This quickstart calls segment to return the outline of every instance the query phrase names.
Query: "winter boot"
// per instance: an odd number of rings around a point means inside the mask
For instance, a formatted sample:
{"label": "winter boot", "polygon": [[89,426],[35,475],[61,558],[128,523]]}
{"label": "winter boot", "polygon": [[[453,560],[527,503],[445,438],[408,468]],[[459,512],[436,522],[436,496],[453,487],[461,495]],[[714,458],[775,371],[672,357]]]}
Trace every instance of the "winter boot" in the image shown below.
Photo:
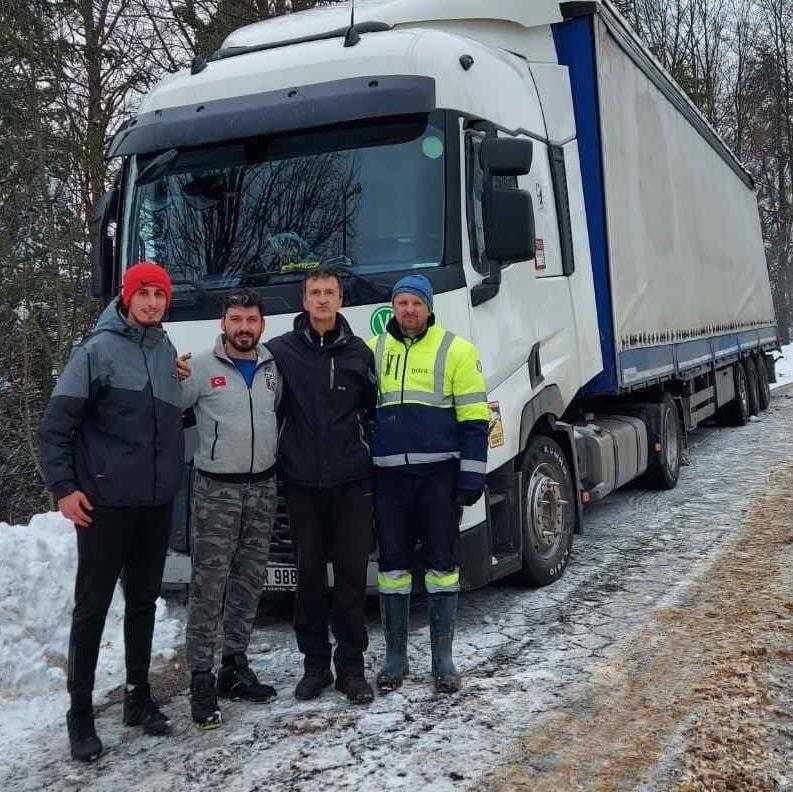
{"label": "winter boot", "polygon": [[171,729],[171,720],[161,712],[157,701],[152,697],[149,683],[128,687],[124,692],[123,714],[123,723],[127,726],[141,726],[145,734],[152,735],[163,735],[169,733]]}
{"label": "winter boot", "polygon": [[199,729],[206,731],[220,727],[222,722],[221,713],[217,706],[217,698],[215,686],[215,679],[211,672],[193,672],[190,689],[191,705],[191,715]]}
{"label": "winter boot", "polygon": [[354,671],[349,673],[337,673],[335,689],[345,694],[350,702],[354,704],[367,704],[374,700],[374,693],[372,688],[366,680],[362,672],[358,671]]}
{"label": "winter boot", "polygon": [[243,700],[258,703],[265,703],[274,699],[277,695],[276,690],[271,686],[259,682],[255,674],[249,666],[246,656],[243,654],[223,655],[222,666],[217,677],[217,692],[221,697],[233,700]]}
{"label": "winter boot", "polygon": [[321,694],[323,689],[333,683],[334,679],[332,672],[328,669],[319,669],[307,668],[302,679],[298,683],[295,689],[295,698],[299,700],[310,700],[318,698]]}
{"label": "winter boot", "polygon": [[70,709],[66,716],[71,755],[73,759],[84,762],[92,762],[97,760],[103,751],[103,746],[95,731],[94,716],[92,706],[81,710]]}
{"label": "winter boot", "polygon": [[410,596],[401,594],[380,595],[380,611],[383,624],[386,644],[386,657],[385,664],[378,674],[376,681],[378,689],[382,692],[390,692],[396,690],[402,685],[404,678],[409,672],[409,667],[407,655],[407,644]]}
{"label": "winter boot", "polygon": [[461,686],[461,678],[454,665],[452,658],[452,646],[455,628],[455,620],[457,601],[457,592],[452,593],[434,593],[427,596],[429,608],[432,660],[432,671],[436,691],[442,693],[456,692]]}

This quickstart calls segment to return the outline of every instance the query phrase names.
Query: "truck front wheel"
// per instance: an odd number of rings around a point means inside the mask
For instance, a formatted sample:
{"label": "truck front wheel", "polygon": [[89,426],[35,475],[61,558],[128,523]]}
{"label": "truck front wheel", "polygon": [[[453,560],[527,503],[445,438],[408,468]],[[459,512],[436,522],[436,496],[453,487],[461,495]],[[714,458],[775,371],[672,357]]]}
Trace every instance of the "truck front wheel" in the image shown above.
{"label": "truck front wheel", "polygon": [[538,435],[529,444],[522,458],[521,466],[523,477],[522,486],[523,578],[526,583],[537,586],[549,585],[561,576],[569,560],[575,523],[576,496],[569,464],[559,444],[547,436]]}

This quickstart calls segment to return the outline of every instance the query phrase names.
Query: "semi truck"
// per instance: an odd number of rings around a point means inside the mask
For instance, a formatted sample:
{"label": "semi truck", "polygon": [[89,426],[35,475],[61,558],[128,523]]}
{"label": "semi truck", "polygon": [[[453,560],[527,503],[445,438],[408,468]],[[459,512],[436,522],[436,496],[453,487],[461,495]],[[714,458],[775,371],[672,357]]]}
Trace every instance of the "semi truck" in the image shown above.
{"label": "semi truck", "polygon": [[[462,587],[476,588],[509,574],[546,586],[563,575],[588,505],[633,480],[661,489],[674,487],[686,458],[686,434],[708,420],[741,426],[769,404],[777,332],[752,177],[608,1],[559,3],[552,0],[358,0],[255,23],[231,34],[217,52],[160,81],[111,141],[107,156],[120,159],[118,178],[97,209],[92,261],[95,294],[108,299],[117,292],[124,268],[144,258],[168,268],[175,287],[166,329],[180,352],[205,350],[219,331],[220,302],[231,289],[254,288],[265,298],[268,338],[287,331],[301,306],[301,278],[322,261],[343,275],[346,318],[362,338],[382,331],[391,314],[389,290],[404,274],[420,272],[433,282],[436,317],[443,326],[477,344],[487,381],[490,415],[486,492],[464,511],[459,529]],[[188,428],[184,494],[177,502],[165,585],[189,581],[189,481],[193,442]],[[293,589],[296,579],[286,519],[280,512],[265,589]]]}

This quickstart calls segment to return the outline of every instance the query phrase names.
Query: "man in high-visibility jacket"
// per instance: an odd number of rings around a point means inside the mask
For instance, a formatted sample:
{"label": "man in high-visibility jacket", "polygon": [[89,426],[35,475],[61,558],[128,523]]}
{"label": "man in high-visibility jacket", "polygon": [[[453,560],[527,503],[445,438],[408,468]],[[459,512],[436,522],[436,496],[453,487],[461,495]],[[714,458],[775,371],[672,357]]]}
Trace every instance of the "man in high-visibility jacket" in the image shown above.
{"label": "man in high-visibility jacket", "polygon": [[456,555],[462,506],[474,504],[482,495],[485,482],[488,422],[489,416],[484,378],[476,347],[434,323],[432,285],[426,277],[417,274],[403,277],[392,290],[394,314],[384,333],[368,341],[374,352],[379,388],[372,453],[375,470],[375,508],[379,549],[379,591],[386,641],[386,661],[376,680],[382,692],[398,689],[408,671],[407,640],[413,554],[417,539],[421,540],[430,615],[433,678],[438,692],[454,692],[462,684],[451,655],[459,584],[459,568]]}

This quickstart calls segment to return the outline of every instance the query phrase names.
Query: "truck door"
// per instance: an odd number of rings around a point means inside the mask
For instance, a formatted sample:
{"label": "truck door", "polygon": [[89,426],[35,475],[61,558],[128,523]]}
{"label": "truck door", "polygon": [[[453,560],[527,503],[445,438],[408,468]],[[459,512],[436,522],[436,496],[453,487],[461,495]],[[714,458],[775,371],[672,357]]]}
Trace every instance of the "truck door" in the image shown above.
{"label": "truck door", "polygon": [[[514,263],[503,268],[501,289],[494,298],[472,308],[472,335],[480,350],[490,390],[514,375],[524,372],[533,349],[538,354],[543,368],[568,357],[575,348],[574,323],[566,268],[560,249],[560,238],[548,148],[542,141],[532,140],[534,151],[531,171],[527,176],[505,178],[500,186],[520,188],[532,195],[535,217],[536,255],[534,260]],[[479,282],[489,271],[490,264],[484,256],[484,238],[482,220],[482,196],[483,174],[478,154],[484,134],[467,130],[465,139],[468,237],[473,283]],[[534,382],[531,390],[539,389],[541,382]]]}

